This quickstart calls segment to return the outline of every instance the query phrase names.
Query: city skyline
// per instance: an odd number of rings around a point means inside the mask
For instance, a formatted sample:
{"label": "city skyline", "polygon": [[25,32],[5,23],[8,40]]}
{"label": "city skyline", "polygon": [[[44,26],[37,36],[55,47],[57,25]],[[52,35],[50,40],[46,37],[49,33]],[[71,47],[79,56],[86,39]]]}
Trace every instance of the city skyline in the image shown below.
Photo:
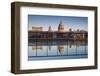
{"label": "city skyline", "polygon": [[32,27],[43,27],[43,31],[48,31],[49,26],[51,26],[52,30],[54,31],[58,31],[58,27],[61,20],[62,21],[64,25],[65,31],[67,31],[71,28],[73,30],[77,30],[78,29],[88,31],[88,18],[86,17],[79,17],[65,16],[51,16],[37,15],[28,15],[28,30],[32,30]]}

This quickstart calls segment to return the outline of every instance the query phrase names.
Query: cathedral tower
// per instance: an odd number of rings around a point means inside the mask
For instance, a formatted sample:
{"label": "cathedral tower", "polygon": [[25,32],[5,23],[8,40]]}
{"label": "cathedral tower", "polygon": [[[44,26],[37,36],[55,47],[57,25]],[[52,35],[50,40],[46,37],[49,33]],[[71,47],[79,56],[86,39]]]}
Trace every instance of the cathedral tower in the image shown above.
{"label": "cathedral tower", "polygon": [[51,26],[49,26],[48,31],[48,32],[52,32]]}
{"label": "cathedral tower", "polygon": [[58,32],[64,32],[64,25],[62,21],[60,21],[60,23],[58,27]]}

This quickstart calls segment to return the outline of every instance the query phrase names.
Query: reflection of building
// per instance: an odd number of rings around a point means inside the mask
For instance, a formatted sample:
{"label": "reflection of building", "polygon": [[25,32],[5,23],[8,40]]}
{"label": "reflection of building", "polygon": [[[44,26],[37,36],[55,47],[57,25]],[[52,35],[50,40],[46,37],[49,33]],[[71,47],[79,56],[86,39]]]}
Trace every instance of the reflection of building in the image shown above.
{"label": "reflection of building", "polygon": [[68,39],[81,40],[87,40],[88,34],[88,32],[83,30],[80,31],[79,28],[77,31],[73,31],[70,27],[69,31],[65,31],[64,26],[64,24],[61,20],[58,27],[58,30],[57,31],[53,31],[53,30],[50,25],[48,28],[48,31],[43,31],[43,27],[32,27],[32,31],[29,31],[28,34],[29,39],[46,39],[44,40],[49,39]]}
{"label": "reflection of building", "polygon": [[58,48],[60,54],[63,54],[64,52],[64,46],[63,45],[59,45]]}
{"label": "reflection of building", "polygon": [[42,49],[42,46],[32,46],[32,50],[38,49]]}
{"label": "reflection of building", "polygon": [[32,27],[32,31],[35,32],[42,32],[43,31],[43,27]]}
{"label": "reflection of building", "polygon": [[48,46],[49,52],[51,49],[51,45]]}

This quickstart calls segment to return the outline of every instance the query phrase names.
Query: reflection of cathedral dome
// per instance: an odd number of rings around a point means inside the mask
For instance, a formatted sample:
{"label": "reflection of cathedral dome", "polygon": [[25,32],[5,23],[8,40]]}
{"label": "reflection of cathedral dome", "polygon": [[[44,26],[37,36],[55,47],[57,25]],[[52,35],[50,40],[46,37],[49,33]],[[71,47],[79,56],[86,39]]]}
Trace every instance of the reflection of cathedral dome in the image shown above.
{"label": "reflection of cathedral dome", "polygon": [[59,45],[61,46],[58,46],[58,51],[59,49],[60,54],[63,54],[64,50],[64,46],[63,45]]}
{"label": "reflection of cathedral dome", "polygon": [[60,21],[60,23],[58,27],[58,31],[60,32],[64,32],[64,25],[62,21]]}

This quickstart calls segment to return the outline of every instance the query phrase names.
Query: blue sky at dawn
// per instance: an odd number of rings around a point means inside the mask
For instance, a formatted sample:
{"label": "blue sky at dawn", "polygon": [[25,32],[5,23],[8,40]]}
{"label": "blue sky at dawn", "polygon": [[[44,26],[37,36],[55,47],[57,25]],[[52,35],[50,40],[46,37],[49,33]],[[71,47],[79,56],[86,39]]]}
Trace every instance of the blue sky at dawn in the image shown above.
{"label": "blue sky at dawn", "polygon": [[61,20],[62,22],[63,20],[65,31],[66,31],[70,28],[74,29],[72,30],[77,30],[78,29],[87,31],[88,29],[88,17],[82,17],[68,16],[51,16],[37,15],[28,15],[28,30],[32,30],[32,26],[39,27],[39,26],[44,28],[42,29],[45,31],[47,31],[49,26],[51,26],[51,27],[53,31],[57,31],[58,30],[58,26]]}

